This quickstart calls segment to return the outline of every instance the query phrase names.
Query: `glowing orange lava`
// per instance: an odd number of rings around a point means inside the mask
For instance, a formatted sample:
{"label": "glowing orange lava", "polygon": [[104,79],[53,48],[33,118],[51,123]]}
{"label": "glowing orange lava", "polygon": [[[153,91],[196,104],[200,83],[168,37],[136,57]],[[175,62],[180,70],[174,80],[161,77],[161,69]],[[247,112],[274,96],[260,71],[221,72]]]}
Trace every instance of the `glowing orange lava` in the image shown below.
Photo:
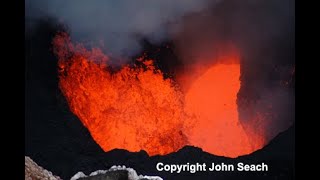
{"label": "glowing orange lava", "polygon": [[213,154],[234,157],[252,152],[262,146],[262,142],[249,142],[248,138],[238,120],[238,114],[236,100],[240,85],[240,63],[218,64],[212,65],[206,72],[193,82],[187,93],[183,94],[171,79],[164,79],[161,71],[155,68],[152,60],[144,59],[138,59],[145,65],[141,66],[125,66],[115,72],[111,72],[108,62],[109,58],[97,49],[89,51],[78,45],[72,45],[67,34],[61,33],[55,37],[53,42],[55,52],[59,58],[59,82],[60,88],[68,103],[71,111],[76,115],[90,132],[94,140],[106,151],[114,149],[126,149],[130,151],[146,150],[149,155],[162,155],[174,152],[186,145],[193,145]]}
{"label": "glowing orange lava", "polygon": [[205,151],[210,152],[214,152],[214,154],[219,155],[235,157],[241,154],[247,154],[253,151],[252,150],[248,138],[238,120],[238,113],[236,101],[238,92],[240,87],[240,83],[239,79],[240,75],[240,64],[216,64],[210,68],[191,85],[186,95],[186,111],[196,115],[197,122],[193,129],[192,134],[188,135],[191,144],[200,147]]}

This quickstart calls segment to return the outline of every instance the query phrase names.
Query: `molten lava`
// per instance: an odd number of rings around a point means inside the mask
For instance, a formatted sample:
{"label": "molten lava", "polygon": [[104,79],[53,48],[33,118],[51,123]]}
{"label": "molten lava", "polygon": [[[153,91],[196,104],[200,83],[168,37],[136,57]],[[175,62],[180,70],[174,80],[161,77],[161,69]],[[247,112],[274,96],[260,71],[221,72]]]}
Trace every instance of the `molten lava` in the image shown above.
{"label": "molten lava", "polygon": [[[94,58],[97,57],[97,51],[93,52],[86,51],[82,48],[72,46],[72,44],[67,43],[68,48],[76,49],[80,49],[82,54],[75,52],[70,59],[65,59],[61,58],[59,62],[60,72],[60,87],[69,104],[71,111],[78,116],[81,121],[89,130],[95,141],[102,147],[104,151],[109,151],[116,148],[126,149],[130,151],[138,151],[143,149],[151,155],[162,154],[166,154],[176,151],[185,145],[187,141],[181,130],[182,129],[184,117],[182,96],[170,79],[163,79],[161,72],[155,69],[151,60],[144,61],[145,67],[132,67],[126,66],[114,74],[110,72],[104,61],[99,63],[99,59]],[[55,40],[55,45],[63,45],[67,37],[65,36],[58,36]],[[66,55],[66,49],[62,49],[58,53],[62,57]],[[108,57],[104,59],[108,62]]]}
{"label": "molten lava", "polygon": [[[67,34],[61,33],[53,41],[55,53],[59,56],[59,86],[68,103],[71,110],[81,121],[90,132],[94,140],[106,151],[118,148],[133,151],[145,150],[150,155],[162,155],[174,152],[186,145],[193,145],[213,154],[234,157],[250,153],[264,145],[262,141],[253,142],[249,140],[239,121],[236,100],[240,85],[240,63],[215,64],[208,68],[206,72],[193,82],[186,94],[182,93],[175,82],[170,79],[164,79],[162,72],[155,67],[152,60],[142,58],[138,60],[143,62],[143,66],[124,66],[114,73],[108,65],[109,58],[97,49],[89,51],[79,45],[73,45]],[[233,55],[228,58],[235,58]]]}
{"label": "molten lava", "polygon": [[186,95],[186,111],[196,116],[197,122],[194,127],[191,134],[188,137],[191,144],[203,148],[204,151],[210,152],[219,155],[235,157],[241,154],[249,154],[252,150],[248,138],[238,120],[238,113],[236,101],[238,92],[240,87],[240,83],[239,79],[240,75],[240,64],[216,64],[210,68],[191,85]]}

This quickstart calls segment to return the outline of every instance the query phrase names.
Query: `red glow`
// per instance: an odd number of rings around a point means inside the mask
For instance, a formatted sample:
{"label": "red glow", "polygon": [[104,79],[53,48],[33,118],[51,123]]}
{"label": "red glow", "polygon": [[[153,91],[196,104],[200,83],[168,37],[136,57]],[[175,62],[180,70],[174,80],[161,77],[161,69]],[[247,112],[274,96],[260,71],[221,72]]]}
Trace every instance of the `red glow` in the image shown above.
{"label": "red glow", "polygon": [[[171,79],[164,79],[161,71],[156,69],[152,60],[142,58],[138,60],[144,62],[145,67],[136,67],[125,66],[113,74],[109,69],[108,64],[109,59],[98,50],[88,51],[82,47],[71,45],[69,37],[65,34],[59,34],[54,40],[55,52],[59,58],[59,84],[62,91],[67,100],[71,110],[89,130],[94,140],[106,151],[118,148],[133,151],[145,150],[150,155],[162,155],[174,152],[186,145],[193,145],[213,154],[234,157],[252,152],[263,145],[262,141],[250,142],[239,121],[236,100],[240,85],[240,68],[238,56],[232,53],[223,57],[222,61],[209,67],[204,73],[193,82],[187,92],[183,94]],[[223,64],[224,58],[228,64]]]}
{"label": "red glow", "polygon": [[210,68],[194,82],[193,82],[186,95],[186,106],[187,112],[194,113],[196,116],[197,122],[194,127],[191,134],[188,136],[190,143],[199,147],[202,147],[204,151],[211,152],[217,155],[235,157],[241,154],[247,154],[253,151],[248,140],[247,136],[238,120],[238,113],[236,101],[238,92],[240,87],[240,83],[239,79],[240,75],[240,64],[216,64]]}

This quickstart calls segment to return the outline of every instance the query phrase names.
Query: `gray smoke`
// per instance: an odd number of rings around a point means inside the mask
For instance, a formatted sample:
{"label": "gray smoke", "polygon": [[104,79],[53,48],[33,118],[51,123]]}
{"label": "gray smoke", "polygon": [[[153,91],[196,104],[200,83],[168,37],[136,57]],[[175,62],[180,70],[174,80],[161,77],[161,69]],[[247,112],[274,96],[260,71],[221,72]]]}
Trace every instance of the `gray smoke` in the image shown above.
{"label": "gray smoke", "polygon": [[241,51],[241,88],[238,95],[238,102],[240,118],[244,124],[252,119],[256,113],[271,114],[266,123],[265,129],[269,140],[294,122],[294,83],[292,71],[294,70],[295,56],[295,0],[175,0],[87,0],[51,0],[47,1],[39,0],[26,0],[26,18],[30,21],[35,21],[44,17],[54,17],[70,29],[73,40],[89,45],[101,47],[105,52],[114,57],[129,57],[138,53],[142,49],[138,41],[146,37],[151,43],[159,43],[166,40],[173,40],[175,52],[184,65],[179,70],[180,74],[186,73],[193,74],[190,70],[194,64],[211,64],[212,57],[224,50],[226,41],[234,45]]}
{"label": "gray smoke", "polygon": [[[262,114],[265,118],[263,123],[256,129],[265,135],[268,140],[287,128],[294,122],[294,105],[295,107],[294,92],[295,46],[295,0],[241,0],[225,0],[218,3],[212,8],[186,16],[181,24],[175,24],[177,30],[172,33],[175,44],[177,53],[184,63],[181,73],[192,74],[192,67],[196,64],[201,64],[207,66],[213,63],[214,57],[226,48],[226,42],[235,45],[240,51],[241,61],[241,86],[238,96],[238,108],[241,120],[244,125],[253,121],[257,114]],[[187,85],[193,83],[190,81],[186,81]]]}
{"label": "gray smoke", "polygon": [[36,20],[45,17],[52,17],[56,18],[70,29],[72,38],[76,41],[80,41],[86,45],[91,45],[103,47],[103,49],[113,56],[117,56],[128,57],[138,52],[141,48],[139,41],[142,38],[146,38],[152,42],[157,43],[167,39],[168,37],[167,25],[171,23],[178,23],[181,18],[187,14],[200,11],[218,0],[215,0],[158,0],[79,0],[51,0],[47,1],[39,0],[26,0],[26,18],[29,20]]}

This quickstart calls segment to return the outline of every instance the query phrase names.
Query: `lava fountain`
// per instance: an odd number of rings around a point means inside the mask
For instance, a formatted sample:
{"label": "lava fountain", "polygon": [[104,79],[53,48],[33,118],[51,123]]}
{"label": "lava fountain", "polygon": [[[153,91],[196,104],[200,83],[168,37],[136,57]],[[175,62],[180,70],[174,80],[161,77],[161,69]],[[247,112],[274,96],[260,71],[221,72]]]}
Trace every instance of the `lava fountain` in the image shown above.
{"label": "lava fountain", "polygon": [[233,157],[250,153],[264,146],[264,141],[252,141],[248,139],[262,139],[260,138],[248,138],[239,121],[236,100],[240,85],[240,68],[238,56],[225,56],[233,63],[217,63],[212,65],[200,76],[194,81],[187,92],[183,94],[176,82],[169,78],[165,79],[161,71],[155,67],[152,60],[142,57],[137,60],[143,65],[126,65],[114,72],[108,64],[109,58],[98,49],[87,50],[82,46],[72,44],[68,35],[60,32],[53,40],[55,54],[59,57],[59,86],[68,103],[70,109],[90,132],[92,137],[105,152],[115,149],[125,149],[133,152],[144,150],[150,155],[164,155],[178,150],[187,144],[199,147],[212,154]]}

